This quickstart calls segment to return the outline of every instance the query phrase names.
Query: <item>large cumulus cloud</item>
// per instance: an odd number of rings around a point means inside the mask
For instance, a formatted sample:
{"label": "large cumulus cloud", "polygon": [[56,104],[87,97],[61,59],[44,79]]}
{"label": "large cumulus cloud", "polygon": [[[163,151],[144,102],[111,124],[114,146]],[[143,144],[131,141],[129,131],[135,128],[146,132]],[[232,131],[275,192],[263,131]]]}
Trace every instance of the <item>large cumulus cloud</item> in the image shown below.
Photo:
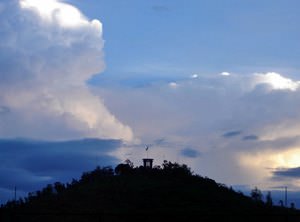
{"label": "large cumulus cloud", "polygon": [[[281,73],[268,72],[264,73],[240,74],[233,73],[209,75],[199,74],[192,77],[173,79],[166,81],[159,80],[143,87],[127,90],[123,89],[122,94],[110,88],[103,88],[98,91],[109,102],[108,106],[129,123],[135,133],[147,144],[160,138],[164,138],[164,143],[155,143],[150,149],[150,154],[158,163],[164,158],[189,164],[198,173],[214,178],[219,181],[229,184],[244,184],[266,188],[272,186],[278,182],[273,180],[274,169],[283,167],[287,168],[299,166],[300,126],[300,99],[299,82]],[[181,151],[187,147],[202,154],[190,159]],[[145,151],[141,151],[137,160],[146,155]],[[299,187],[298,181],[294,181],[294,185]],[[125,105],[132,108],[126,111]],[[114,101],[124,101],[118,104]]]}
{"label": "large cumulus cloud", "polygon": [[109,112],[100,98],[91,93],[86,83],[91,77],[104,70],[103,53],[102,24],[97,20],[90,21],[73,6],[56,0],[47,0],[43,1],[33,0],[5,0],[0,2],[0,33],[1,37],[0,50],[0,137],[26,137],[42,139],[69,139],[81,137],[95,137],[131,140],[133,136],[130,128],[124,125]]}

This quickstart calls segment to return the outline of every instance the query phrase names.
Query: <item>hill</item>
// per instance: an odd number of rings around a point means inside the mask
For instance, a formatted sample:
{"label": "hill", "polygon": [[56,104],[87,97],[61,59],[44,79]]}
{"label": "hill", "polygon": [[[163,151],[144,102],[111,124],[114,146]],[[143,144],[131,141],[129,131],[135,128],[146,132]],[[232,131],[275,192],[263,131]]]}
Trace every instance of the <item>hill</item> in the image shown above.
{"label": "hill", "polygon": [[300,217],[299,211],[271,205],[263,202],[259,196],[248,197],[210,179],[193,174],[188,166],[165,161],[161,166],[156,166],[152,169],[145,167],[135,167],[129,160],[126,164],[118,164],[114,171],[111,167],[98,168],[92,171],[83,173],[80,179],[64,184],[58,182],[49,185],[40,191],[32,192],[24,199],[9,202],[0,208],[1,221],[83,221],[288,221],[298,221]]}

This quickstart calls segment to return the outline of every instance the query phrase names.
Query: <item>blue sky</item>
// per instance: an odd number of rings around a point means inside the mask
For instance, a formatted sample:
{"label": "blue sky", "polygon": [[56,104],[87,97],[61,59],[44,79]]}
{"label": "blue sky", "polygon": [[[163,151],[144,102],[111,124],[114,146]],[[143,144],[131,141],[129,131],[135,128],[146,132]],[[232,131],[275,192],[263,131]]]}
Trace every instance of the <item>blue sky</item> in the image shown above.
{"label": "blue sky", "polygon": [[211,74],[221,72],[225,70],[244,73],[274,71],[285,71],[291,76],[299,67],[297,57],[299,53],[299,30],[297,26],[299,19],[299,1],[293,1],[189,1],[130,1],[123,1],[72,1],[82,9],[89,17],[98,18],[103,22],[104,27],[105,51],[107,68],[105,72],[111,76],[116,75],[120,76],[132,74],[139,71],[150,72],[154,69],[156,73],[146,73],[150,75],[168,76],[185,75],[192,73],[207,73]]}
{"label": "blue sky", "polygon": [[[15,184],[22,184],[23,177],[7,177],[7,169],[21,175],[27,175],[26,184],[18,191],[23,194],[32,190],[28,184],[32,181],[32,189],[57,180],[67,180],[71,174],[75,176],[97,164],[104,165],[114,165],[129,158],[138,166],[145,155],[145,145],[150,147],[148,155],[155,159],[155,164],[160,164],[165,159],[188,164],[196,173],[213,178],[219,182],[248,190],[256,186],[266,191],[271,190],[279,195],[276,187],[288,186],[296,195],[300,188],[300,148],[300,92],[299,41],[300,2],[295,0],[233,1],[191,0],[187,1],[99,0],[46,0],[42,2],[38,0],[4,0],[0,5],[0,35],[2,39],[0,46],[0,139],[1,156],[0,172],[5,176],[0,179],[0,200],[8,199]],[[41,158],[47,163],[58,162],[52,171],[40,163]],[[73,144],[76,150],[66,149],[66,144]],[[17,144],[8,150],[7,143]],[[99,160],[90,162],[91,155]],[[4,161],[7,154],[11,162]],[[78,168],[70,163],[78,163]],[[66,155],[71,157],[65,162]]]}

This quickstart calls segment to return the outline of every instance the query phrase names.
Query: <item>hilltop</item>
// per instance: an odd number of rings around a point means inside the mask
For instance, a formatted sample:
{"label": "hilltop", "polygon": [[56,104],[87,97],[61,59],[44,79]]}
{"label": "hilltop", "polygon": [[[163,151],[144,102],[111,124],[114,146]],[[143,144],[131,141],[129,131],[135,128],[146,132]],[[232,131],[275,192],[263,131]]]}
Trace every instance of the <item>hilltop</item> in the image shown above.
{"label": "hilltop", "polygon": [[276,206],[272,206],[271,202],[265,203],[259,197],[250,198],[222,184],[217,183],[212,179],[193,174],[187,165],[165,161],[161,166],[147,167],[136,167],[128,160],[125,164],[119,164],[114,170],[110,167],[98,167],[92,171],[83,173],[79,180],[74,179],[70,183],[64,184],[58,182],[50,184],[40,191],[32,192],[26,198],[16,201],[12,201],[1,207],[1,221],[117,221],[195,221],[193,218],[199,218],[196,221],[285,221],[295,221],[300,219],[299,211]]}

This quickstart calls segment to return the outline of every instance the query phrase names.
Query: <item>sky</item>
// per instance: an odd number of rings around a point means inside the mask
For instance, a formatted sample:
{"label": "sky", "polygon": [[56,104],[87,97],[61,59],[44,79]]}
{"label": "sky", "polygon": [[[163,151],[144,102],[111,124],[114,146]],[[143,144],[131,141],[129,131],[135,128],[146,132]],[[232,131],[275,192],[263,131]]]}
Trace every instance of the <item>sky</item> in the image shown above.
{"label": "sky", "polygon": [[290,201],[296,202],[296,207],[300,207],[300,67],[299,63],[300,47],[300,30],[298,26],[300,19],[300,2],[296,0],[228,0],[224,1],[212,0],[155,0],[151,1],[141,0],[0,0],[0,142],[0,199],[1,203],[13,197],[13,190],[16,185],[20,196],[57,181],[67,182],[74,178],[78,178],[83,171],[92,170],[96,165],[113,166],[129,158],[137,166],[141,164],[141,159],[147,156],[154,159],[154,164],[160,165],[164,159],[188,164],[194,172],[246,192],[256,186],[265,191],[271,190],[278,200],[283,197],[282,193],[283,187],[288,186]]}

